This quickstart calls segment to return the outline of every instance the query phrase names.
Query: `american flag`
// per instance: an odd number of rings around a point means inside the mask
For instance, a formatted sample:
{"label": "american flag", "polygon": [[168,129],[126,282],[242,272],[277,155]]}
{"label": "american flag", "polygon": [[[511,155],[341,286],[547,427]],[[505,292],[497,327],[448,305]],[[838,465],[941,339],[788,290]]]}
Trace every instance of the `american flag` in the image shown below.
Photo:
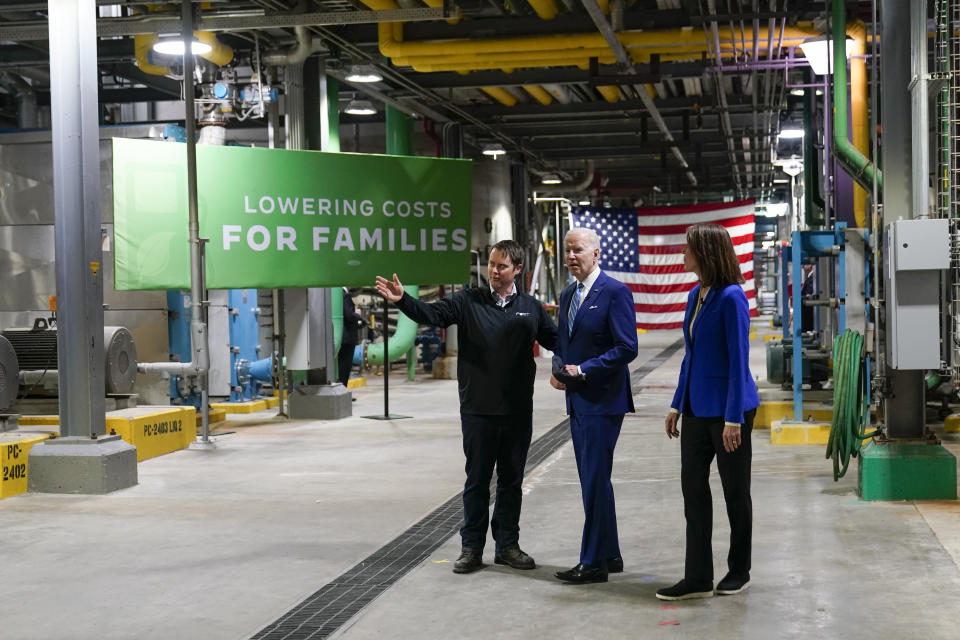
{"label": "american flag", "polygon": [[625,283],[633,291],[637,329],[673,329],[682,327],[688,292],[696,285],[696,275],[684,270],[682,254],[687,226],[701,222],[713,222],[724,226],[730,234],[745,282],[743,286],[749,304],[751,316],[756,316],[756,295],[753,270],[754,230],[754,200],[734,202],[638,209],[624,209],[577,207],[572,210],[573,226],[592,228],[597,232],[601,243],[600,268],[613,277]]}

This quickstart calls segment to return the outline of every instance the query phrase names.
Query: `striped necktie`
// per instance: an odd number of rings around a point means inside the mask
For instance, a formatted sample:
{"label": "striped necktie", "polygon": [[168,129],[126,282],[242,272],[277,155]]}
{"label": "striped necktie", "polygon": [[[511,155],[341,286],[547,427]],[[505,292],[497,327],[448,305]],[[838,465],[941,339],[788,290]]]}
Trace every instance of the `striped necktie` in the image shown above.
{"label": "striped necktie", "polygon": [[585,285],[580,281],[577,286],[569,307],[568,314],[568,335],[572,334],[573,324],[579,307],[581,303],[581,295]]}

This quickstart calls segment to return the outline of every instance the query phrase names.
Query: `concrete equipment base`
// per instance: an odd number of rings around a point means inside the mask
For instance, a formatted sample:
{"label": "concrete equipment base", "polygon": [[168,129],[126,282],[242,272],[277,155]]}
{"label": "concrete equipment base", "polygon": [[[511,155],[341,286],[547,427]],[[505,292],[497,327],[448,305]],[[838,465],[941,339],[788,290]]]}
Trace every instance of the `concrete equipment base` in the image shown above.
{"label": "concrete equipment base", "polygon": [[103,494],[138,484],[136,448],[123,440],[120,435],[104,435],[95,439],[84,437],[66,437],[47,440],[32,447],[29,454],[28,490],[32,492],[78,494]]}
{"label": "concrete equipment base", "polygon": [[873,440],[862,449],[858,466],[858,492],[864,500],[948,500],[957,498],[957,471],[956,458],[941,445],[932,443],[879,443]]}
{"label": "concrete equipment base", "polygon": [[434,379],[446,379],[453,380],[457,379],[457,356],[445,356],[436,358],[433,362],[433,369],[432,374]]}
{"label": "concrete equipment base", "polygon": [[826,445],[828,440],[831,426],[830,422],[798,422],[777,420],[772,423],[770,441],[772,445]]}
{"label": "concrete equipment base", "polygon": [[20,414],[0,414],[0,432],[11,431],[17,429],[19,426]]}
{"label": "concrete equipment base", "polygon": [[198,439],[193,441],[188,445],[187,449],[194,451],[212,451],[216,449],[216,445],[214,441],[211,440],[205,441]]}
{"label": "concrete equipment base", "polygon": [[328,385],[298,385],[290,392],[288,413],[291,419],[340,419],[352,416],[352,395],[340,382]]}

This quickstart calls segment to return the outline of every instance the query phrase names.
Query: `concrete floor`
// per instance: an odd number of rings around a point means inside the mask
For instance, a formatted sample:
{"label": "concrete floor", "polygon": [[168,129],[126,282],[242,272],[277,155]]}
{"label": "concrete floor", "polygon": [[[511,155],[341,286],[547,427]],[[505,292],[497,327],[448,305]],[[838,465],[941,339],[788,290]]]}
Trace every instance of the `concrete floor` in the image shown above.
{"label": "concrete floor", "polygon": [[[285,421],[270,413],[230,418],[214,452],[183,451],[141,462],[139,486],[104,496],[22,495],[0,501],[0,567],[7,593],[0,601],[0,639],[248,638],[461,490],[463,469],[455,382],[422,378],[402,383],[399,368],[391,379],[391,412],[415,416],[411,420],[380,422],[357,417],[383,411],[379,378],[356,392],[355,417],[337,422]],[[527,477],[520,543],[541,565],[525,573],[493,565],[473,574],[458,577],[450,572],[460,541],[452,538],[340,630],[342,638],[643,638],[669,634],[678,638],[956,638],[960,595],[960,506],[955,503],[864,503],[855,496],[855,469],[836,484],[821,446],[770,447],[768,430],[754,432],[753,494],[755,511],[753,587],[743,595],[669,604],[654,599],[654,591],[682,576],[684,526],[679,481],[679,444],[664,437],[662,423],[683,353],[679,352],[643,380],[636,415],[627,417],[617,449],[614,478],[625,572],[600,585],[570,586],[554,580],[553,571],[576,564],[583,516],[572,448],[568,442]],[[535,438],[563,420],[561,396],[547,385],[548,360],[541,360],[535,396]],[[718,578],[723,574],[728,532],[717,480],[714,551]],[[679,338],[678,331],[641,335],[641,352],[633,369]],[[752,347],[753,374],[764,375],[761,323]],[[943,436],[953,453],[960,454],[960,435]],[[492,563],[492,542],[484,558]]]}

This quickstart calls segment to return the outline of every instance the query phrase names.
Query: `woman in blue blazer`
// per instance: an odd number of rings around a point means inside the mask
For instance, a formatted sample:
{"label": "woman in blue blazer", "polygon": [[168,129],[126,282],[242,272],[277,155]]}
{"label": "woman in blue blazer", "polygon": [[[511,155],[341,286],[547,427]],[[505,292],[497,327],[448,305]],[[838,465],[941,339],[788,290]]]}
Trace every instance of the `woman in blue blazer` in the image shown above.
{"label": "woman in blue blazer", "polygon": [[[727,561],[729,573],[717,584],[716,594],[737,594],[749,586],[751,562],[752,508],[750,492],[751,434],[753,421],[759,402],[756,386],[749,369],[749,305],[740,283],[744,282],[730,236],[721,225],[703,223],[687,228],[684,261],[686,270],[697,274],[699,282],[689,294],[683,326],[685,349],[678,384],[665,425],[667,437],[681,439],[681,481],[686,521],[686,553],[684,578],[673,586],[659,590],[656,595],[665,601],[713,596],[712,521],[712,498],[709,483],[710,464],[716,456],[731,528],[730,550]],[[682,437],[677,425],[682,413],[683,423]]]}

